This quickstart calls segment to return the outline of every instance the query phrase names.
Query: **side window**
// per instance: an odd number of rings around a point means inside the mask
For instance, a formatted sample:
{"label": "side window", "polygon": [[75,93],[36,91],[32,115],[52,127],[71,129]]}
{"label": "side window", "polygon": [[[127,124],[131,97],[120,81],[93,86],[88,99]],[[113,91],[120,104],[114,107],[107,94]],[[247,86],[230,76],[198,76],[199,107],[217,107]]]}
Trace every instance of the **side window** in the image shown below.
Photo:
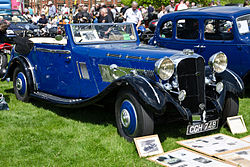
{"label": "side window", "polygon": [[205,19],[204,30],[204,34],[205,40],[233,40],[234,36],[233,35],[233,29],[232,31],[233,23],[231,21],[220,19],[207,19],[206,21]]}
{"label": "side window", "polygon": [[163,23],[160,29],[160,37],[163,38],[172,38],[173,32],[173,30],[172,21],[168,21],[164,23]]}
{"label": "side window", "polygon": [[177,34],[177,38],[180,39],[198,39],[199,37],[199,23],[197,19],[180,19],[179,21],[178,19],[176,26]]}

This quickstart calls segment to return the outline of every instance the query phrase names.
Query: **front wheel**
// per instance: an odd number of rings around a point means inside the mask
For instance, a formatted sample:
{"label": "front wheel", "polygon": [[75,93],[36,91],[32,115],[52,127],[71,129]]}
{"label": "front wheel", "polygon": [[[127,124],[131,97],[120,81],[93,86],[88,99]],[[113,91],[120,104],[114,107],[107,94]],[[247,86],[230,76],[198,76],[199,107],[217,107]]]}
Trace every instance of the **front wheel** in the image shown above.
{"label": "front wheel", "polygon": [[16,96],[17,99],[24,102],[28,102],[29,100],[29,92],[28,94],[29,88],[28,81],[24,71],[21,67],[17,67],[14,71],[13,76],[13,84],[14,92]]}
{"label": "front wheel", "polygon": [[237,95],[231,93],[227,93],[225,102],[224,107],[224,109],[222,115],[222,123],[223,125],[226,121],[228,116],[229,117],[238,115],[239,109],[239,99]]}
{"label": "front wheel", "polygon": [[125,89],[127,90],[120,91],[117,96],[117,99],[115,103],[115,110],[116,122],[119,134],[123,137],[130,142],[132,142],[134,137],[136,137],[148,135],[153,134],[154,128],[154,126],[153,115],[146,112],[142,106],[137,100],[136,97],[132,91]]}

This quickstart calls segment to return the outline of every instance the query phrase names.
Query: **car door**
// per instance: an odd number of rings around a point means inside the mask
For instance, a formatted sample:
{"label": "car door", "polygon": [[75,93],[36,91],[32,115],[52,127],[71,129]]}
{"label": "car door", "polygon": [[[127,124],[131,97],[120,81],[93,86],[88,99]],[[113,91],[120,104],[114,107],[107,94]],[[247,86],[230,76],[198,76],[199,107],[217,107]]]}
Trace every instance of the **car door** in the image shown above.
{"label": "car door", "polygon": [[76,68],[74,62],[74,58],[71,53],[70,47],[66,45],[44,44],[36,44],[36,51],[37,59],[35,67],[37,74],[36,72],[38,90],[44,92],[55,95],[60,96],[68,97],[72,97],[76,98],[79,97],[80,88],[79,87],[79,81],[76,75]]}
{"label": "car door", "polygon": [[200,23],[200,19],[199,17],[189,16],[177,16],[173,21],[172,25],[173,31],[173,37],[168,36],[164,35],[164,28],[166,23],[170,24],[169,23],[169,21],[167,21],[161,26],[160,35],[160,42],[158,42],[160,46],[172,49],[180,50],[187,49],[191,49],[198,53],[200,48],[200,40],[201,36]]}
{"label": "car door", "polygon": [[203,30],[201,44],[202,48],[200,48],[200,53],[206,60],[207,63],[209,58],[210,57],[214,54],[221,51],[227,55],[228,59],[228,68],[233,70],[234,71],[241,71],[241,62],[243,54],[241,54],[242,50],[241,49],[237,44],[236,31],[235,33],[236,27],[236,26],[230,18],[220,17],[211,17],[205,16],[203,17],[203,21],[202,32]]}

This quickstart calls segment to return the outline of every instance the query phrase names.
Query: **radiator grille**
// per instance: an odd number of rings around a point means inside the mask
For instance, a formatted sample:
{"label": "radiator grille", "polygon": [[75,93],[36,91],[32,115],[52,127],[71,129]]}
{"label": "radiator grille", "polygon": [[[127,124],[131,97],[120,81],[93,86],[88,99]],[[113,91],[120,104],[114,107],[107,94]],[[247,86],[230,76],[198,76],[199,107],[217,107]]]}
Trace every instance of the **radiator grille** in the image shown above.
{"label": "radiator grille", "polygon": [[184,101],[182,101],[182,105],[186,108],[190,109],[192,113],[196,113],[200,112],[199,105],[202,103],[206,104],[205,103],[205,66],[204,59],[200,57],[198,58],[189,58],[185,59],[180,62],[179,63],[177,67],[177,71],[179,86],[180,90],[185,90],[187,95]]}

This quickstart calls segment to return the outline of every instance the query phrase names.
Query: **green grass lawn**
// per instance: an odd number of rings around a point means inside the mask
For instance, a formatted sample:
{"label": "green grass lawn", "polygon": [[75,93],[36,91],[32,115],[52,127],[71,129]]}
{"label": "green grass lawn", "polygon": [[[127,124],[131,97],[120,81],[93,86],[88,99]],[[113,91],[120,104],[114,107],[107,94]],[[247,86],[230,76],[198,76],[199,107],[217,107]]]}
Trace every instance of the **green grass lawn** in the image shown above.
{"label": "green grass lawn", "polygon": [[[0,93],[3,93],[10,107],[10,111],[0,111],[0,167],[11,166],[103,166],[153,166],[157,166],[156,164],[138,156],[134,143],[130,143],[118,135],[115,124],[114,111],[105,111],[104,108],[97,106],[92,106],[80,109],[67,109],[59,108],[41,101],[33,100],[29,103],[24,103],[20,101],[16,100],[12,87],[12,82],[0,82]],[[156,133],[159,135],[164,151],[168,151],[180,147],[175,141],[191,138],[185,135],[186,126],[178,122],[156,126]],[[247,128],[250,130],[250,93],[247,93],[246,98],[240,100],[240,114],[244,117]],[[196,137],[218,133],[223,133],[232,136],[228,128],[222,128],[218,130],[193,136],[191,137]],[[233,136],[240,138],[249,135],[250,132]]]}

